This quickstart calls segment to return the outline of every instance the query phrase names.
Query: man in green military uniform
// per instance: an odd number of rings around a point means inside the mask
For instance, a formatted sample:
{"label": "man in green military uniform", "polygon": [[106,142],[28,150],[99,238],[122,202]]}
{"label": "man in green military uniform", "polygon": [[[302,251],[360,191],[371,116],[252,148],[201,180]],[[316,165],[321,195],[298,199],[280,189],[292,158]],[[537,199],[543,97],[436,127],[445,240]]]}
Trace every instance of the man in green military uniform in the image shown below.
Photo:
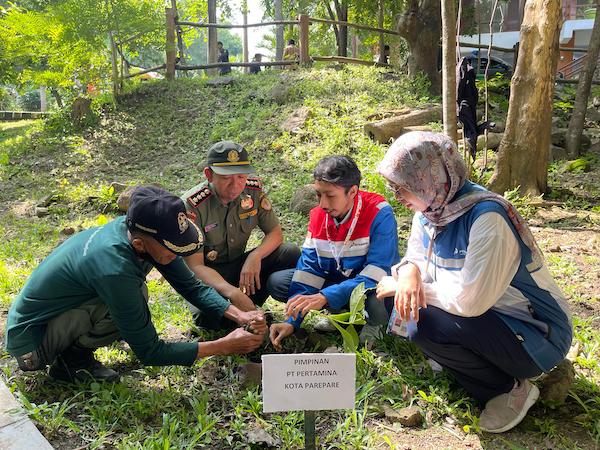
{"label": "man in green military uniform", "polygon": [[[271,203],[263,191],[261,182],[256,178],[248,176],[256,172],[250,163],[247,151],[240,145],[230,141],[221,141],[210,147],[207,157],[207,165],[204,169],[206,181],[187,191],[182,197],[186,205],[189,216],[203,232],[205,239],[203,251],[187,257],[186,262],[199,279],[211,286],[243,311],[249,311],[262,304],[273,291],[269,281],[270,275],[276,271],[295,267],[301,250],[293,244],[284,244],[282,230]],[[251,233],[258,226],[265,235],[260,245],[246,252],[246,246]],[[196,307],[192,309],[198,325],[207,326]]]}
{"label": "man in green military uniform", "polygon": [[[20,368],[25,371],[42,370],[51,365],[49,373],[53,378],[68,381],[82,381],[91,377],[112,382],[119,374],[94,359],[93,351],[120,338],[126,341],[144,365],[191,365],[195,360],[206,356],[250,352],[261,344],[267,329],[263,314],[257,311],[244,312],[228,302],[213,289],[198,281],[181,258],[197,252],[202,247],[202,234],[187,217],[185,207],[180,198],[154,186],[144,186],[136,189],[132,194],[126,218],[120,217],[105,225],[83,231],[70,238],[54,250],[31,275],[10,308],[7,321],[6,346],[9,353],[16,357]],[[217,324],[224,317],[244,326],[215,341],[199,342],[165,342],[159,338],[152,322],[145,279],[154,266],[182,297],[204,311]]]}

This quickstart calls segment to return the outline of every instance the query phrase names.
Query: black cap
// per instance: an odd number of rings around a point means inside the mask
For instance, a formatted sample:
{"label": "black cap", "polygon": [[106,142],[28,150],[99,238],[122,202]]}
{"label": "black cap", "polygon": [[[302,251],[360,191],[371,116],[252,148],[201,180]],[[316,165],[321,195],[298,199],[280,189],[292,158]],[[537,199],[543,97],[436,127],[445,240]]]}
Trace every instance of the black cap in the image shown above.
{"label": "black cap", "polygon": [[207,166],[211,168],[214,172],[220,175],[247,174],[255,173],[255,169],[251,166],[247,152],[244,147],[231,141],[220,141],[209,148],[207,158]]}
{"label": "black cap", "polygon": [[185,205],[180,198],[159,187],[153,186],[140,186],[134,190],[131,195],[126,220],[129,231],[140,231],[148,234],[173,253],[180,256],[187,256],[197,252],[202,247],[203,237],[197,226],[187,217]]}

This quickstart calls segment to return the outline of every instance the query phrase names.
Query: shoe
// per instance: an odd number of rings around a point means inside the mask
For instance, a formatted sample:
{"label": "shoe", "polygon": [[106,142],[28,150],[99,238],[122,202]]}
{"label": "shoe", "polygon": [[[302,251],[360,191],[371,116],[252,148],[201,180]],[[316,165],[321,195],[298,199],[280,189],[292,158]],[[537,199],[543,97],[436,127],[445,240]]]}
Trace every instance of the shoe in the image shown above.
{"label": "shoe", "polygon": [[320,316],[314,325],[314,330],[322,332],[333,332],[337,330],[335,327],[328,318],[327,316]]}
{"label": "shoe", "polygon": [[521,422],[526,415],[531,406],[535,403],[539,396],[540,392],[538,388],[528,380],[520,380],[511,391],[493,398],[487,402],[485,408],[480,417],[479,426],[481,430],[492,433],[501,433],[510,430]]}
{"label": "shoe", "polygon": [[20,356],[16,357],[19,368],[24,372],[29,371],[35,371],[45,369],[46,365],[45,360],[40,353],[39,348],[30,352]]}
{"label": "shoe", "polygon": [[55,361],[50,367],[48,373],[50,377],[56,380],[68,382],[84,382],[93,380],[98,381],[114,382],[119,380],[119,374],[115,371],[105,366],[94,358],[93,353],[93,349],[85,349],[73,346],[57,357]]}

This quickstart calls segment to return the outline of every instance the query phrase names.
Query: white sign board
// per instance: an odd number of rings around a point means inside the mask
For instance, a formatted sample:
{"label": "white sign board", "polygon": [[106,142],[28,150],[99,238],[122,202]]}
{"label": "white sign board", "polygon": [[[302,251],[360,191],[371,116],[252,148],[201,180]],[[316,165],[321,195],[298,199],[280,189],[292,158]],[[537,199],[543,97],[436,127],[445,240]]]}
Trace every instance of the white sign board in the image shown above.
{"label": "white sign board", "polygon": [[302,354],[278,354],[262,355],[262,372],[263,412],[306,410],[354,409],[355,402],[356,355],[345,353],[306,353]]}

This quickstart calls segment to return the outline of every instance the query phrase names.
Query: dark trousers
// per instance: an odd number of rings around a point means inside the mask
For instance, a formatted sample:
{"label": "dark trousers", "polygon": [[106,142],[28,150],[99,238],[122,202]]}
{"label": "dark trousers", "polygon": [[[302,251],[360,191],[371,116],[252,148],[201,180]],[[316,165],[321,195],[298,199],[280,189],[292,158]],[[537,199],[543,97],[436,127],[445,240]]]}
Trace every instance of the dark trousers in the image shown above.
{"label": "dark trousers", "polygon": [[542,372],[531,359],[521,343],[510,329],[495,312],[490,310],[478,317],[462,317],[450,314],[438,308],[430,306],[419,310],[419,321],[407,338],[414,343],[429,357],[436,361],[450,372],[467,392],[483,404],[493,397],[510,391],[513,387],[516,379],[527,379],[538,375]]}
{"label": "dark trousers", "polygon": [[[269,279],[273,273],[280,270],[294,268],[300,256],[300,250],[296,245],[285,243],[280,246],[268,256],[262,260],[260,276],[261,289],[249,296],[255,305],[261,306],[272,293],[270,289],[273,284],[269,283]],[[230,262],[221,264],[207,264],[207,266],[212,268],[218,272],[228,283],[234,286],[239,286],[240,273],[243,265],[247,257],[250,252],[246,252],[239,258]],[[202,314],[200,310],[194,306],[190,304],[190,309],[193,315],[195,322],[200,326],[207,326],[202,319]]]}
{"label": "dark trousers", "polygon": [[[369,290],[365,303],[366,320],[369,325],[387,325],[393,306],[393,298],[387,298],[382,301],[377,300],[376,295],[374,290]],[[282,302],[287,302],[289,298],[288,293],[295,269],[289,269],[285,270],[281,270],[273,274],[269,279],[268,284],[268,288],[273,298]],[[333,313],[338,313],[342,310],[329,310]],[[331,283],[325,282],[324,287],[331,285]]]}

